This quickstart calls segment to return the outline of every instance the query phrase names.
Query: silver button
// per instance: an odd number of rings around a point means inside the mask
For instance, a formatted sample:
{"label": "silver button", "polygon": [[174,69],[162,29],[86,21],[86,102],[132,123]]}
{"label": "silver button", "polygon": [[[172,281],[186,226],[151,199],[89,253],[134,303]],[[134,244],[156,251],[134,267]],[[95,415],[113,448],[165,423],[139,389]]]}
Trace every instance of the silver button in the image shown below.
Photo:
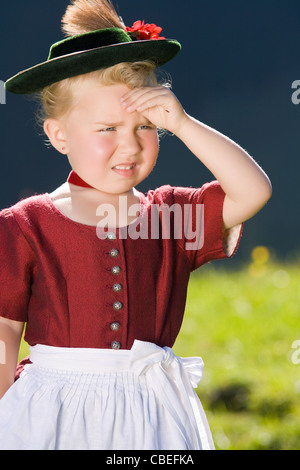
{"label": "silver button", "polygon": [[122,302],[118,301],[114,302],[113,306],[114,310],[118,311],[122,309],[123,307],[123,306]]}
{"label": "silver button", "polygon": [[112,331],[118,331],[120,327],[120,323],[118,322],[115,322],[111,323],[110,327]]}
{"label": "silver button", "polygon": [[111,271],[112,271],[112,273],[116,275],[120,274],[121,270],[122,269],[118,266],[114,266]]}
{"label": "silver button", "polygon": [[121,345],[120,342],[116,341],[113,341],[111,344],[111,348],[115,350],[116,350],[120,349]]}
{"label": "silver button", "polygon": [[108,240],[116,240],[117,237],[115,232],[108,232],[107,235]]}
{"label": "silver button", "polygon": [[114,258],[119,256],[119,251],[116,249],[112,249],[110,252],[110,256]]}
{"label": "silver button", "polygon": [[116,291],[116,293],[121,291],[123,289],[122,285],[117,283],[118,284],[114,284],[112,288],[115,293]]}

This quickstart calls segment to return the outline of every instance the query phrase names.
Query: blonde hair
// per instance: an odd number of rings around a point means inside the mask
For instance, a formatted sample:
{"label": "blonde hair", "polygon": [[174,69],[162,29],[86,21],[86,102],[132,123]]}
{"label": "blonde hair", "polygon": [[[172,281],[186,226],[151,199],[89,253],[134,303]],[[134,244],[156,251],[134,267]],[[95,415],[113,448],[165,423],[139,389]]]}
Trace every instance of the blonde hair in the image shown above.
{"label": "blonde hair", "polygon": [[38,121],[42,126],[46,119],[51,118],[58,119],[66,116],[71,109],[74,103],[73,95],[73,91],[75,87],[87,79],[91,79],[101,86],[109,86],[117,84],[125,84],[131,89],[144,86],[157,86],[157,78],[155,72],[155,64],[150,61],[143,61],[132,63],[121,63],[114,66],[63,80],[55,83],[42,90],[39,96],[40,102],[40,108],[38,114]]}

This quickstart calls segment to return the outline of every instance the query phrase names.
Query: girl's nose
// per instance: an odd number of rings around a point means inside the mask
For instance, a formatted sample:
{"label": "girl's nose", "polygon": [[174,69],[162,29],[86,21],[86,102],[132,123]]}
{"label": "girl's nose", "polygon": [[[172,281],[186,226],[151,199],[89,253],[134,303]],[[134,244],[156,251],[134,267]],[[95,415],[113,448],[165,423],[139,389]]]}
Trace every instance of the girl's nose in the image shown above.
{"label": "girl's nose", "polygon": [[141,149],[141,145],[139,141],[139,139],[135,132],[126,132],[120,137],[120,141],[119,148],[120,152],[127,155],[135,155],[139,153]]}

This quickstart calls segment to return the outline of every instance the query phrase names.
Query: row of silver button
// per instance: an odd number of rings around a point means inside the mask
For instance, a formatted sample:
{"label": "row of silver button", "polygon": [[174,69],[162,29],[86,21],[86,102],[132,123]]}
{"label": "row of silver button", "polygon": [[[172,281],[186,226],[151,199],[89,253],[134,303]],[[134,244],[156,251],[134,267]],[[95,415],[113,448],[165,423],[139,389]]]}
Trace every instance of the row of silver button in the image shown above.
{"label": "row of silver button", "polygon": [[[111,323],[110,327],[112,331],[118,331],[120,328],[120,323],[117,321],[115,321]],[[115,311],[120,311],[123,307],[123,306],[122,302],[118,301],[114,302],[113,307]],[[109,254],[112,258],[116,258],[120,255],[119,250],[118,250],[114,248],[112,249],[111,249]],[[111,348],[115,350],[119,350],[121,347],[121,345],[119,341],[113,341],[111,344]],[[122,285],[118,283],[115,283],[112,288],[115,293],[122,291]],[[122,269],[118,266],[113,266],[111,270],[114,275],[119,275]],[[110,232],[107,234],[107,238],[112,241],[117,239],[116,238],[116,233],[114,232]]]}

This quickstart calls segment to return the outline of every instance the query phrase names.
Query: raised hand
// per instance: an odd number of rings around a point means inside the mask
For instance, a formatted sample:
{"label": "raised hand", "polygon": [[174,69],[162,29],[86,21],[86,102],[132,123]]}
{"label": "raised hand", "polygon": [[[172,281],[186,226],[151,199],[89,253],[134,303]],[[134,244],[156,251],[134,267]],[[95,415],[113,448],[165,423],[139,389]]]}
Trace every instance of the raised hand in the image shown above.
{"label": "raised hand", "polygon": [[142,113],[151,123],[160,128],[166,129],[176,135],[182,124],[186,120],[187,116],[178,100],[169,88],[162,86],[158,86],[156,87],[147,87],[135,88],[122,97],[121,102],[122,107],[131,113],[136,111]]}

